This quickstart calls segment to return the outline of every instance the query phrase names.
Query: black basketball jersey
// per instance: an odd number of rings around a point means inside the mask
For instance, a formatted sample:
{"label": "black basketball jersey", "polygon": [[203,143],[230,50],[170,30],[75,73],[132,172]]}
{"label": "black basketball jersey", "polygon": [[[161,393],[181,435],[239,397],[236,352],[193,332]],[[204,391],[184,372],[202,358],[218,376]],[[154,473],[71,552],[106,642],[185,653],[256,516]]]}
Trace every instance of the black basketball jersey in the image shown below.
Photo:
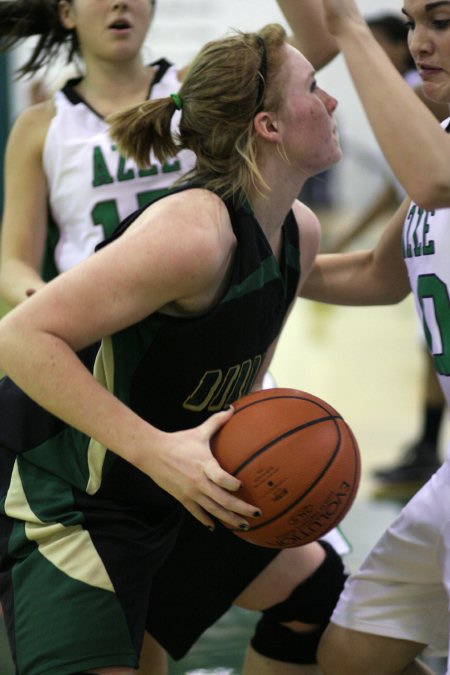
{"label": "black basketball jersey", "polygon": [[[151,424],[165,431],[173,431],[196,426],[213,413],[222,409],[251,389],[265,355],[280,331],[291,303],[296,296],[300,274],[300,257],[298,228],[293,212],[289,213],[284,223],[281,259],[278,263],[262,229],[248,206],[237,209],[226,203],[237,242],[229,285],[222,299],[208,311],[197,317],[176,317],[158,312],[115,334],[102,340],[100,347],[86,349],[82,359],[92,366],[95,377],[120,399]],[[33,463],[91,495],[99,490],[108,468],[120,459],[80,432],[68,427],[32,402],[8,378],[4,378],[0,385],[0,403],[2,423],[0,427],[0,453],[6,450],[31,456]],[[139,210],[130,216],[104,245],[124,232],[143,210]],[[177,190],[193,187],[188,185]]]}

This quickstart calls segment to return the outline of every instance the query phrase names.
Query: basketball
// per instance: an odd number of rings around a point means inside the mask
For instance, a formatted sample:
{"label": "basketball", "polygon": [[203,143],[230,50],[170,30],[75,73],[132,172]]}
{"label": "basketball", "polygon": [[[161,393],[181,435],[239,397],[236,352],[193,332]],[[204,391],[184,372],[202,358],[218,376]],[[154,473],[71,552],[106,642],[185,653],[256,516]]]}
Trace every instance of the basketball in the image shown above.
{"label": "basketball", "polygon": [[319,539],[340,522],[349,510],[357,493],[360,477],[360,455],[357,443],[351,429],[339,413],[325,401],[307,392],[285,388],[273,388],[251,393],[232,403],[235,411],[232,417],[211,439],[212,452],[222,467],[243,483],[236,495],[262,510],[262,517],[248,519],[251,528],[247,531],[231,529],[239,537],[257,545],[273,548],[287,548],[303,545]]}

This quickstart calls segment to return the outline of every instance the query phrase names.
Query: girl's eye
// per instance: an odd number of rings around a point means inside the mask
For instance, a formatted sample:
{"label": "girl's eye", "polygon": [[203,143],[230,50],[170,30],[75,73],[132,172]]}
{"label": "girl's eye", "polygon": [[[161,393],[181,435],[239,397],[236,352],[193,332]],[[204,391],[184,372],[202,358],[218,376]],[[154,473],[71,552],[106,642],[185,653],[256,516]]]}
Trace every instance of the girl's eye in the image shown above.
{"label": "girl's eye", "polygon": [[318,86],[316,80],[313,80],[311,84],[310,91],[313,92],[318,88]]}
{"label": "girl's eye", "polygon": [[433,21],[433,26],[438,30],[443,30],[447,29],[450,25],[450,19],[445,19],[439,20],[437,19]]}
{"label": "girl's eye", "polygon": [[[446,19],[434,19],[429,23],[435,30],[444,31],[450,27],[450,18]],[[408,31],[415,30],[415,23],[411,20],[403,22]]]}

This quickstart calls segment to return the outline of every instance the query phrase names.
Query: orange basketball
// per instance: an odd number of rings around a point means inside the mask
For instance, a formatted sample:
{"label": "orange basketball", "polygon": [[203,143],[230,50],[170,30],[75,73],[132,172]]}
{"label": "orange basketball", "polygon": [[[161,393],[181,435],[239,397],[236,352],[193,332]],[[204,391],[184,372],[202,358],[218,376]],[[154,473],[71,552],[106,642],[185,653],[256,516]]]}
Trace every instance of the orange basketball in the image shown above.
{"label": "orange basketball", "polygon": [[242,481],[242,486],[236,494],[245,501],[260,508],[263,516],[249,519],[251,526],[249,531],[231,530],[238,536],[254,544],[274,548],[285,548],[303,545],[320,538],[339,523],[348,511],[356,495],[360,477],[360,456],[358,446],[351,429],[338,412],[326,402],[307,392],[285,388],[276,388],[258,391],[242,397],[233,404],[235,411],[232,417],[211,440],[213,454],[225,470]]}

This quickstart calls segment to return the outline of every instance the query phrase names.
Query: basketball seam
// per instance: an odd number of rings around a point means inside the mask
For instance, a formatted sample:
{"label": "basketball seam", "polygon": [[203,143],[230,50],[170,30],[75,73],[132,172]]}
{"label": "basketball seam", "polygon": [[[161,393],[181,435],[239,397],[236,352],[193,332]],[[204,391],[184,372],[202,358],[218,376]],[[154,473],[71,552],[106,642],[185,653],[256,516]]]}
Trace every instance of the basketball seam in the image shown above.
{"label": "basketball seam", "polygon": [[[248,408],[268,401],[288,399],[289,400],[299,400],[306,401],[318,407],[327,412],[328,415],[336,415],[340,417],[335,409],[325,403],[318,400],[314,400],[307,396],[280,395],[278,396],[265,396],[263,399],[259,398],[253,401],[251,401],[240,407],[235,410],[235,415]],[[258,393],[264,393],[265,390],[261,390],[263,391]]]}
{"label": "basketball seam", "polygon": [[293,428],[285,432],[274,438],[256,451],[236,468],[232,471],[232,475],[235,476],[250,463],[261,454],[282,440],[306,428],[328,421],[333,421],[343,418],[339,415],[328,415],[327,417],[317,418],[306,423]]}
{"label": "basketball seam", "polygon": [[[337,444],[332,454],[320,473],[312,484],[308,486],[308,489],[300,495],[283,510],[271,518],[254,526],[251,526],[248,532],[253,532],[272,523],[280,518],[287,513],[297,504],[309,494],[313,488],[317,485],[333,463],[340,449],[342,438],[341,428],[336,424],[338,432]],[[325,418],[328,419],[342,419],[343,423],[346,424],[342,417],[339,416],[334,418]],[[234,528],[230,528],[234,531],[239,531]]]}

